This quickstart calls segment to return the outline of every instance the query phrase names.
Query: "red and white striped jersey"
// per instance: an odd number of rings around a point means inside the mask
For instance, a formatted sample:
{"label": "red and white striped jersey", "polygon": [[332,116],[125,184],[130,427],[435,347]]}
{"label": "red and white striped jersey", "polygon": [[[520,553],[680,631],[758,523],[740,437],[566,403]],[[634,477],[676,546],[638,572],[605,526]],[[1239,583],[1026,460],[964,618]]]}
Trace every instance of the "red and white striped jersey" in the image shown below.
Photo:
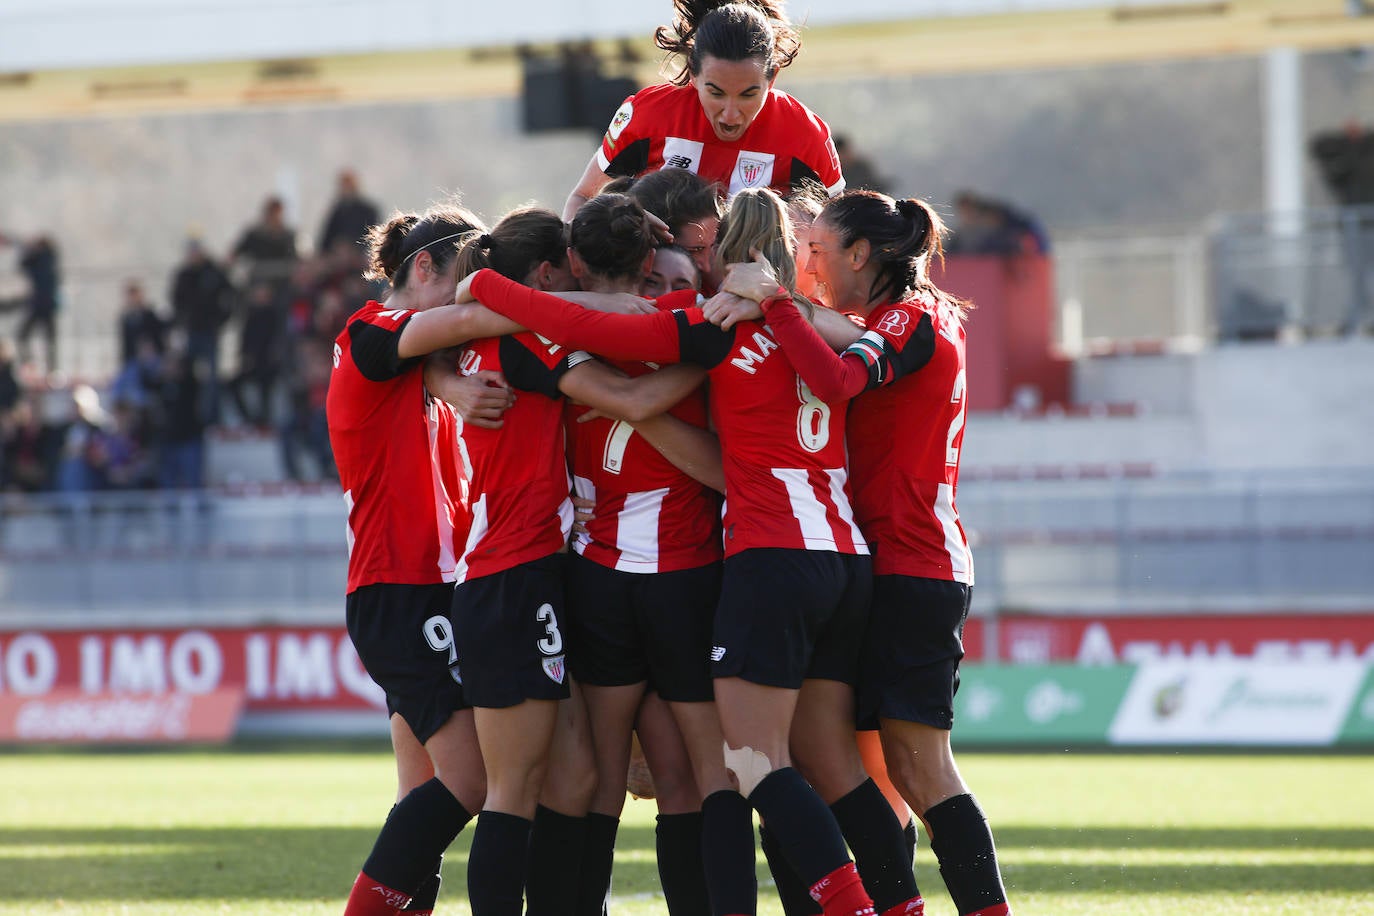
{"label": "red and white striped jersey", "polygon": [[860,395],[852,404],[848,424],[850,464],[854,474],[855,511],[865,534],[874,545],[874,571],[876,575],[897,574],[974,583],[973,559],[955,503],[967,405],[964,326],[956,309],[925,297],[878,307],[867,318],[865,335],[846,352],[858,352],[875,367],[883,367],[887,382]]}
{"label": "red and white striped jersey", "polygon": [[413,310],[389,309],[372,300],[351,316],[333,346],[333,369],[326,402],[330,440],[348,510],[348,592],[369,584],[432,584],[455,579],[455,541],[468,527],[460,494],[462,483],[447,456],[454,432],[453,416],[446,406],[426,395],[419,360],[399,360],[398,340]]}
{"label": "red and white striped jersey", "polygon": [[854,521],[849,498],[843,434],[847,402],[827,403],[812,395],[764,324],[744,321],[726,332],[708,322],[698,307],[646,315],[622,315],[590,311],[512,282],[487,269],[475,276],[472,289],[480,302],[551,339],[612,358],[696,363],[710,370],[710,413],[722,445],[727,497],[723,520],[725,556],[758,547],[822,550],[864,555],[869,551]]}
{"label": "red and white striped jersey", "polygon": [[757,117],[737,140],[723,141],[717,137],[693,87],[665,84],[648,87],[628,98],[614,115],[595,158],[605,174],[636,176],[666,167],[686,168],[709,182],[719,183],[730,197],[744,188],[770,187],[783,194],[807,181],[822,184],[832,196],[845,189],[839,161],[827,124],[803,104],[780,90],[770,89]]}
{"label": "red and white striped jersey", "polygon": [[[721,559],[720,506],[718,494],[675,467],[626,422],[600,418],[582,423],[575,422],[588,408],[569,405],[567,429],[572,443],[573,486],[579,496],[596,501],[592,517],[573,541],[573,550],[592,561],[609,568],[636,573],[664,572],[701,567]],[[695,390],[669,412],[684,422],[706,429],[708,422],[705,388]],[[696,291],[684,290],[662,296],[655,304],[663,310],[695,304]],[[656,368],[643,362],[617,361],[613,365],[634,378]]]}
{"label": "red and white striped jersey", "polygon": [[503,425],[497,430],[464,425],[459,417],[455,446],[468,481],[468,502],[471,524],[455,570],[458,583],[490,575],[557,552],[566,544],[573,517],[565,453],[559,380],[566,371],[591,357],[545,342],[529,332],[516,335],[473,341],[462,351],[459,373],[468,376],[484,369],[499,371],[513,387],[523,392],[503,415]]}

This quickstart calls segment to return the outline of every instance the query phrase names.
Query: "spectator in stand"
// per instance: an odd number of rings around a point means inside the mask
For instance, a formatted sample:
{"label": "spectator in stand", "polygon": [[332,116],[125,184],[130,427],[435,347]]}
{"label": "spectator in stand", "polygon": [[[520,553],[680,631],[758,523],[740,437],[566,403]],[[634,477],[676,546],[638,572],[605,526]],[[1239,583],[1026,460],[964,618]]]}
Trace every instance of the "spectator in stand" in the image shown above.
{"label": "spectator in stand", "polygon": [[856,151],[847,136],[837,134],[832,138],[847,188],[872,190],[886,193],[888,183],[878,172],[868,157]]}
{"label": "spectator in stand", "polygon": [[42,235],[21,246],[19,265],[29,284],[25,313],[17,332],[21,362],[31,362],[29,339],[35,330],[41,330],[47,341],[46,370],[49,374],[57,370],[57,340],[56,317],[59,305],[60,263],[57,249],[50,237]]}
{"label": "spectator in stand", "polygon": [[323,224],[318,241],[317,252],[322,255],[333,253],[342,245],[350,246],[354,255],[360,259],[365,259],[367,252],[366,234],[369,228],[380,221],[380,213],[376,205],[360,193],[357,175],[350,169],[343,169],[338,174],[336,196]]}
{"label": "spectator in stand", "polygon": [[194,370],[203,383],[204,415],[208,422],[217,422],[219,415],[219,347],[222,330],[231,313],[235,291],[226,272],[207,254],[200,240],[192,238],[186,242],[185,258],[174,274],[171,286],[172,328],[184,334],[186,354]]}
{"label": "spectator in stand", "polygon": [[317,479],[337,479],[330,443],[326,413],[326,400],[332,365],[331,358],[332,339],[309,336],[296,339],[294,354],[289,366],[288,389],[289,414],[280,431],[281,456],[286,476],[295,483],[307,479],[301,468],[299,455],[302,445],[313,460]]}
{"label": "spectator in stand", "polygon": [[53,484],[52,470],[55,466],[62,437],[61,428],[48,423],[43,417],[37,396],[29,395],[21,398],[6,415],[0,416],[0,491],[34,493],[51,489]]}
{"label": "spectator in stand", "polygon": [[955,199],[958,225],[950,242],[949,253],[961,255],[985,255],[1048,254],[1050,249],[1048,233],[1037,218],[1004,202],[983,197],[968,191],[959,191]]}
{"label": "spectator in stand", "polygon": [[201,489],[204,484],[204,436],[206,424],[202,411],[198,380],[186,352],[174,351],[168,355],[167,368],[158,392],[158,423],[155,434],[159,465],[158,481],[162,488]]}
{"label": "spectator in stand", "polygon": [[270,196],[264,203],[259,221],[249,226],[242,234],[232,250],[230,260],[232,266],[245,265],[248,285],[268,284],[274,294],[284,291],[288,285],[297,259],[297,251],[295,230],[286,224],[284,204],[280,197]]}
{"label": "spectator in stand", "polygon": [[[264,281],[251,287],[240,331],[239,370],[230,382],[230,392],[242,422],[262,428],[273,427],[273,396],[281,364],[281,344],[283,340],[285,323],[272,286]],[[245,392],[249,386],[256,388],[256,403],[250,406]]]}
{"label": "spectator in stand", "polygon": [[115,400],[112,412],[112,423],[104,441],[105,465],[105,485],[112,489],[137,490],[153,489],[158,484],[157,469],[149,449],[149,432],[146,413],[127,401]]}
{"label": "spectator in stand", "polygon": [[17,405],[23,393],[23,389],[17,377],[13,347],[7,339],[0,339],[0,422]]}
{"label": "spectator in stand", "polygon": [[146,298],[142,285],[138,280],[130,279],[125,283],[123,307],[119,318],[120,362],[121,368],[133,362],[138,356],[141,345],[146,339],[160,356],[165,350],[165,323]]}
{"label": "spectator in stand", "polygon": [[103,488],[105,481],[106,460],[105,443],[106,432],[111,424],[110,417],[101,405],[98,392],[89,385],[80,384],[73,387],[71,421],[63,433],[56,471],[56,489],[64,493],[85,493]]}
{"label": "spectator in stand", "polygon": [[113,403],[129,405],[146,419],[150,419],[156,410],[157,392],[161,385],[164,371],[164,358],[150,338],[143,337],[138,340],[138,350],[133,360],[126,363],[116,376],[110,387],[110,396]]}

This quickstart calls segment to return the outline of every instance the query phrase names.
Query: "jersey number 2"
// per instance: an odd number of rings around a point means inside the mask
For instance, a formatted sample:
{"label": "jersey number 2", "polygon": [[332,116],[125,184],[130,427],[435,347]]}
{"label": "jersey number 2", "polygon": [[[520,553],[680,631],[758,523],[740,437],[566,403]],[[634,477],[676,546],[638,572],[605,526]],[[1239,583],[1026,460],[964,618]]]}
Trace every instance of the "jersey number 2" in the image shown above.
{"label": "jersey number 2", "polygon": [[966,414],[966,376],[965,371],[961,369],[956,376],[951,395],[950,403],[959,405],[957,414],[951,423],[947,436],[946,466],[957,466],[959,462],[959,449],[954,443],[964,426]]}

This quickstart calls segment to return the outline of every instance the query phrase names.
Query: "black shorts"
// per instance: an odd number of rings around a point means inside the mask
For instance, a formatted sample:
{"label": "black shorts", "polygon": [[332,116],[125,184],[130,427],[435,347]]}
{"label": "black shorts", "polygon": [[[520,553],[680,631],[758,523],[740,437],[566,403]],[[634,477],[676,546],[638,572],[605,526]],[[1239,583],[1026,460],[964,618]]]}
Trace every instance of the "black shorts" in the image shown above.
{"label": "black shorts", "polygon": [[962,635],[970,605],[971,587],[958,582],[896,575],[875,576],[869,635],[864,647],[863,674],[859,692],[860,720],[870,722],[877,717],[920,723],[947,730],[953,727],[953,699],[959,685],[959,665],[964,655]]}
{"label": "black shorts", "polygon": [[632,573],[611,569],[574,554],[569,561],[567,584],[567,631],[571,669],[578,682],[600,686],[622,686],[648,681],[664,700],[675,702],[703,702],[713,700],[710,661],[713,617],[720,592],[721,568],[718,563],[692,569],[658,573]]}
{"label": "black shorts", "polygon": [[564,554],[554,554],[455,586],[450,616],[458,649],[458,662],[468,703],[473,707],[500,708],[515,706],[527,699],[560,700],[570,696],[563,634],[560,629],[563,614]]}
{"label": "black shorts", "polygon": [[723,566],[723,584],[713,626],[712,669],[713,677],[740,677],[755,684],[797,689],[805,679],[831,679],[857,686],[859,661],[871,594],[871,558],[864,556],[798,549],[754,548],[725,559]]}
{"label": "black shorts", "polygon": [[369,675],[385,691],[388,713],[401,715],[421,744],[429,740],[454,712],[468,707],[455,663],[456,657],[452,628],[448,616],[454,588],[450,582],[428,585],[375,584],[360,587],[346,596],[346,619],[348,632],[358,655]]}

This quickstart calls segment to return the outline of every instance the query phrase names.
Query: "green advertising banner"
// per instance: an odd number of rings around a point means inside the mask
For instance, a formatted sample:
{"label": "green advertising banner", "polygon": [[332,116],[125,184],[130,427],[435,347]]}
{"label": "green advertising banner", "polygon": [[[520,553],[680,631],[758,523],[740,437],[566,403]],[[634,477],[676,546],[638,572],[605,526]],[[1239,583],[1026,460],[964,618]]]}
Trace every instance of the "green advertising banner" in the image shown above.
{"label": "green advertising banner", "polygon": [[1337,745],[1353,745],[1374,746],[1374,664],[1367,671],[1360,689],[1356,692],[1349,711],[1337,740]]}
{"label": "green advertising banner", "polygon": [[1108,731],[1135,673],[1134,665],[1084,666],[1074,664],[994,666],[969,664],[961,666],[961,685],[955,701],[955,725],[952,738],[956,746],[1066,743],[1100,745],[1108,743]]}

